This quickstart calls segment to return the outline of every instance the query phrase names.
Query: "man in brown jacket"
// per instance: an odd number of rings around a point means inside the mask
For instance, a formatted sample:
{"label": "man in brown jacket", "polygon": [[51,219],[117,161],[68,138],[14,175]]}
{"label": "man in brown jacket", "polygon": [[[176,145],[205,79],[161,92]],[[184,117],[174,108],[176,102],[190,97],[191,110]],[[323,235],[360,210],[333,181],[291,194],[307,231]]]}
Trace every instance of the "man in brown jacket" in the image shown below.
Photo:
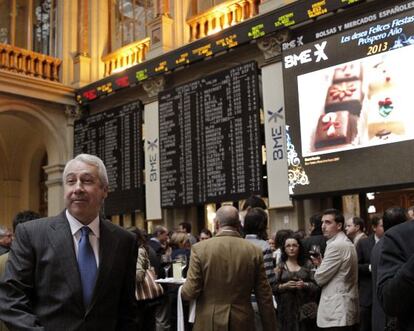
{"label": "man in brown jacket", "polygon": [[239,217],[237,209],[231,206],[223,206],[216,213],[216,226],[219,232],[216,237],[199,243],[192,247],[190,264],[186,281],[182,290],[182,297],[186,300],[197,300],[195,322],[193,331],[201,330],[206,331],[212,330],[217,331],[225,330],[250,331],[255,330],[254,321],[254,314],[250,299],[252,291],[254,291],[261,316],[264,331],[276,329],[275,313],[272,300],[272,292],[265,273],[263,262],[263,255],[260,249],[249,242],[241,238],[237,230],[239,225]]}

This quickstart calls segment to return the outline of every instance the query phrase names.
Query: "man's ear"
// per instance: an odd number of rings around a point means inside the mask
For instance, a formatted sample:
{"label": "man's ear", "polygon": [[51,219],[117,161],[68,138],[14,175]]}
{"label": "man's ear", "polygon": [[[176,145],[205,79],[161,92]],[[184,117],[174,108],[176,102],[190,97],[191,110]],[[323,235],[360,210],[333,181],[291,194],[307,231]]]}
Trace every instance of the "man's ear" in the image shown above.
{"label": "man's ear", "polygon": [[103,190],[104,192],[104,199],[107,198],[108,194],[108,186],[104,186]]}
{"label": "man's ear", "polygon": [[215,219],[214,221],[214,225],[216,232],[220,229],[220,223],[218,219]]}

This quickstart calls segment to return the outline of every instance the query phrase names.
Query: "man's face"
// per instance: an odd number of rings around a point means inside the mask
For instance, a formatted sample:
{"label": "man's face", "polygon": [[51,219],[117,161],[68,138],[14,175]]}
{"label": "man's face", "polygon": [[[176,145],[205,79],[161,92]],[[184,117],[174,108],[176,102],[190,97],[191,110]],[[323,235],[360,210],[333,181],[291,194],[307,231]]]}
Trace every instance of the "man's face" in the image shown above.
{"label": "man's face", "polygon": [[6,247],[10,247],[11,245],[13,236],[11,231],[7,231],[4,236],[0,237],[0,245]]}
{"label": "man's face", "polygon": [[355,226],[353,222],[352,218],[351,218],[346,221],[345,230],[346,233],[348,237],[353,238],[354,238],[356,234],[357,234],[359,230],[359,226]]}
{"label": "man's face", "polygon": [[168,231],[167,231],[160,233],[158,236],[158,240],[159,240],[161,244],[165,244],[167,243],[169,238],[168,235]]}
{"label": "man's face", "polygon": [[384,234],[383,222],[382,219],[381,219],[376,227],[373,227],[374,234],[379,238],[381,238]]}
{"label": "man's face", "polygon": [[80,161],[74,161],[69,165],[66,177],[64,179],[64,195],[65,205],[71,215],[85,225],[93,221],[98,215],[103,202],[107,195],[108,189],[101,182],[98,175],[98,168]]}
{"label": "man's face", "polygon": [[333,237],[341,231],[341,223],[336,223],[335,220],[335,216],[330,214],[328,214],[322,216],[322,228],[323,234],[325,238],[329,239]]}

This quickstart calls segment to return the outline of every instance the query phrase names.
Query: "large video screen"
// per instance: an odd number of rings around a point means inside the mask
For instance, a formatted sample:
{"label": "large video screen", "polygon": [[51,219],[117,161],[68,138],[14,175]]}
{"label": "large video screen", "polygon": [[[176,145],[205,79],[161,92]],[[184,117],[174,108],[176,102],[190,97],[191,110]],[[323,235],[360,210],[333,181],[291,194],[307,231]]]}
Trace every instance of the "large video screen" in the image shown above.
{"label": "large video screen", "polygon": [[292,182],[291,192],[295,195],[306,195],[318,193],[354,191],[390,186],[401,186],[413,183],[414,149],[414,110],[412,89],[414,73],[414,11],[400,15],[310,44],[292,50],[283,54],[284,70],[286,113],[286,120],[289,127],[290,149],[295,151],[299,159],[295,172],[297,182]]}

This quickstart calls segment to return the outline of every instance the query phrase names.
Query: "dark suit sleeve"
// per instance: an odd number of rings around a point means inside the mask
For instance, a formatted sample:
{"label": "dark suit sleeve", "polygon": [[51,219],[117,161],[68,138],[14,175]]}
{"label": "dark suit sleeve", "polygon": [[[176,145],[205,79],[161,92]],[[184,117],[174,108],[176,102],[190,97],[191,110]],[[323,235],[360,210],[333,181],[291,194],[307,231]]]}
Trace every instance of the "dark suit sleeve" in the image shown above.
{"label": "dark suit sleeve", "polygon": [[118,317],[119,315],[117,331],[136,331],[137,327],[137,319],[135,291],[135,285],[136,265],[137,261],[138,249],[137,243],[134,238],[127,238],[131,240],[130,241],[130,248],[127,257],[127,266],[125,274],[123,280],[123,286],[121,296],[121,300],[118,308],[119,310]]}
{"label": "dark suit sleeve", "polygon": [[412,299],[414,296],[414,255],[408,256],[405,252],[405,247],[411,243],[405,241],[397,230],[385,234],[382,251],[378,267],[378,285],[377,290],[378,298],[386,314],[393,316],[398,316],[412,313]]}
{"label": "dark suit sleeve", "polygon": [[362,239],[356,247],[357,254],[358,258],[358,269],[359,275],[364,275],[370,277],[371,275],[369,268],[370,263],[369,258],[369,249],[370,247],[368,238],[364,239]]}
{"label": "dark suit sleeve", "polygon": [[31,308],[32,299],[34,294],[34,272],[36,255],[25,226],[22,224],[16,228],[15,236],[9,256],[4,276],[0,283],[0,320],[4,321],[11,331],[16,330],[30,330],[43,331],[44,329],[40,324],[39,320]]}

